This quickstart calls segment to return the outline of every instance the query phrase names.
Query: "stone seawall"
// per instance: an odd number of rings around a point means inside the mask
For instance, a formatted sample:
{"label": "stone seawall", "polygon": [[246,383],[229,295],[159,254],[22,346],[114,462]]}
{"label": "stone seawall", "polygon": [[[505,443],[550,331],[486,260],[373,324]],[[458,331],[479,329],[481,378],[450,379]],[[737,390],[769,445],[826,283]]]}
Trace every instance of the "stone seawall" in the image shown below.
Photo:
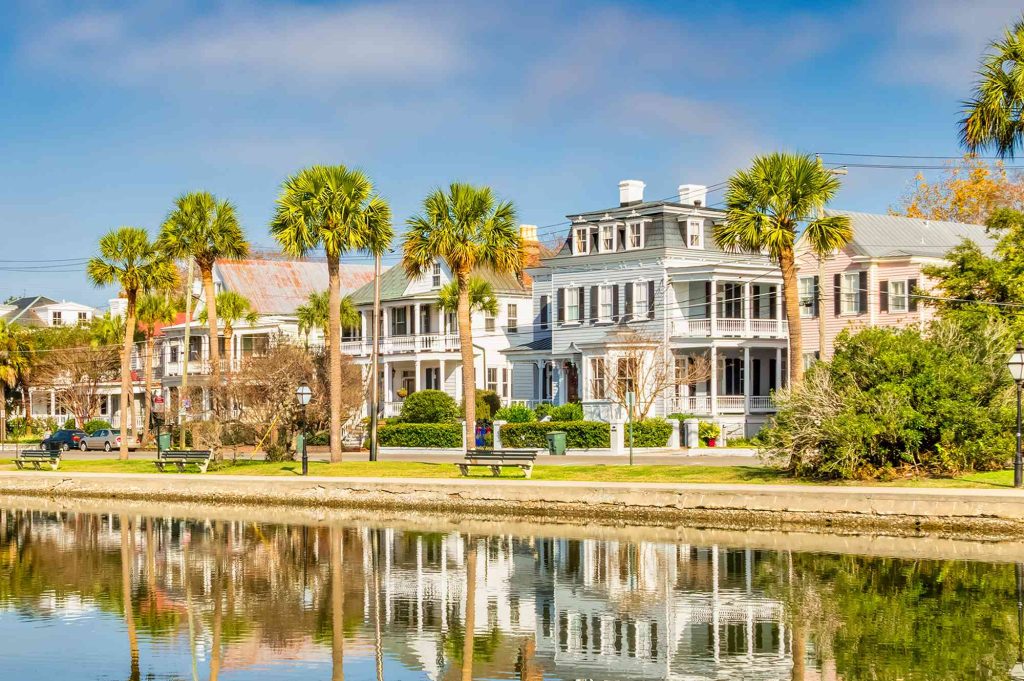
{"label": "stone seawall", "polygon": [[1024,494],[1014,490],[960,489],[930,489],[794,485],[753,485],[563,482],[522,480],[299,477],[121,474],[40,472],[0,473],[0,498],[26,496],[59,499],[115,499],[131,501],[393,511],[423,511],[464,514],[468,517],[519,519],[539,521],[592,520],[603,523],[678,524],[717,529],[802,530],[848,533],[922,534],[997,540],[1024,537]]}

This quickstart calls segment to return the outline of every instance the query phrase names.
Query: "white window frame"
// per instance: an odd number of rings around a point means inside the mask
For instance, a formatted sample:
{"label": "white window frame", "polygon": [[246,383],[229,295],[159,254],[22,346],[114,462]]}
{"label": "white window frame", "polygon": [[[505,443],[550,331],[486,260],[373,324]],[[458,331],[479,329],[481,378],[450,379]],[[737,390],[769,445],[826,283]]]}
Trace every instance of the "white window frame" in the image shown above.
{"label": "white window frame", "polygon": [[51,326],[63,326],[63,319],[61,310],[52,310],[51,313]]}
{"label": "white window frame", "polygon": [[507,304],[507,317],[506,328],[508,333],[518,333],[518,311],[517,304],[513,303]]}
{"label": "white window frame", "polygon": [[503,398],[508,399],[510,392],[510,372],[508,367],[502,367],[501,372],[501,394]]}
{"label": "white window frame", "polygon": [[498,382],[498,369],[495,367],[487,367],[486,384],[486,389],[492,391],[496,394],[498,394],[499,387]]}
{"label": "white window frame", "polygon": [[699,220],[687,220],[686,224],[687,246],[689,248],[704,250],[704,228],[703,221]]}
{"label": "white window frame", "polygon": [[590,359],[591,387],[592,399],[599,400],[603,400],[607,399],[607,362],[605,357],[594,357]]}
{"label": "white window frame", "polygon": [[493,332],[496,330],[496,326],[497,316],[489,311],[484,311],[484,328],[485,332]]}
{"label": "white window frame", "polygon": [[579,323],[580,319],[580,303],[579,288],[574,286],[569,288],[565,289],[566,323]]}
{"label": "white window frame", "polygon": [[[625,246],[626,250],[634,250],[644,248],[645,234],[645,221],[633,221],[626,223],[626,241]],[[634,243],[634,230],[636,230],[636,239],[637,243]]]}
{"label": "white window frame", "polygon": [[613,297],[614,287],[609,285],[599,286],[599,307],[598,311],[599,321],[604,322],[611,322],[614,310],[614,302]]}
{"label": "white window frame", "polygon": [[77,321],[79,325],[87,324],[89,322],[88,313],[84,311],[79,311],[77,314]]}
{"label": "white window frame", "polygon": [[840,283],[840,312],[842,316],[853,316],[859,314],[860,307],[859,304],[861,292],[859,291],[860,285],[860,271],[842,272]]}
{"label": "white window frame", "polygon": [[574,255],[587,255],[589,252],[589,227],[576,227],[573,231],[574,246],[573,251]]}
{"label": "white window frame", "polygon": [[801,318],[813,318],[815,302],[814,280],[814,276],[805,276],[798,279],[798,301]]}
{"label": "white window frame", "polygon": [[615,225],[611,223],[600,224],[599,231],[600,235],[599,246],[599,251],[603,253],[614,252],[615,250]]}
{"label": "white window frame", "polygon": [[633,282],[633,317],[638,320],[649,319],[648,281]]}
{"label": "white window frame", "polygon": [[[895,280],[888,283],[889,312],[897,314],[907,313],[909,310],[909,294],[907,280]],[[896,292],[896,286],[901,286],[903,290],[900,294]]]}
{"label": "white window frame", "polygon": [[432,288],[436,289],[441,288],[441,267],[440,263],[436,262],[432,264],[431,283]]}

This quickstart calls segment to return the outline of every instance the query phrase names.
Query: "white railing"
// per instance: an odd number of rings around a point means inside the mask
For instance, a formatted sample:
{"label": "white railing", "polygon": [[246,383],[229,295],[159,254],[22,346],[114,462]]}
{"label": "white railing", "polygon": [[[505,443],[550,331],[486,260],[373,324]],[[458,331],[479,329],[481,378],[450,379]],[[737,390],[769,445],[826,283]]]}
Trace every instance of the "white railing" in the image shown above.
{"label": "white railing", "polygon": [[714,320],[713,334],[711,319],[694,319],[677,319],[673,321],[673,335],[680,337],[748,337],[760,337],[785,338],[788,333],[788,324],[787,320],[765,319],[748,319],[718,318]]}
{"label": "white railing", "polygon": [[622,405],[610,400],[587,400],[582,402],[582,406],[584,415],[584,420],[591,421],[599,421],[603,422],[622,421],[626,419],[626,410]]}
{"label": "white railing", "polygon": [[770,396],[751,396],[749,399],[749,411],[754,412],[770,412],[776,409],[773,398]]}
{"label": "white railing", "polygon": [[711,400],[710,396],[681,396],[669,398],[669,405],[670,413],[679,413],[701,415],[709,415],[711,412]]}
{"label": "white railing", "polygon": [[[721,395],[716,398],[716,413],[730,414],[739,413],[755,413],[774,412],[776,408],[772,396],[750,396],[749,401],[743,396]],[[692,396],[669,397],[667,407],[670,413],[682,413],[703,416],[711,414],[711,397],[706,395]]]}
{"label": "white railing", "polygon": [[720,413],[746,413],[745,396],[717,396],[717,411]]}
{"label": "white railing", "polygon": [[711,334],[711,319],[678,319],[673,322],[673,335],[687,337],[709,337]]}
{"label": "white railing", "polygon": [[[395,336],[380,338],[380,354],[395,354],[419,352],[454,352],[460,349],[459,338],[457,334],[430,334],[426,335]],[[352,356],[367,356],[371,353],[372,345],[371,340],[342,341],[341,346],[342,353]]]}
{"label": "white railing", "polygon": [[396,417],[400,415],[403,403],[402,401],[386,401],[384,404],[383,416],[386,418]]}

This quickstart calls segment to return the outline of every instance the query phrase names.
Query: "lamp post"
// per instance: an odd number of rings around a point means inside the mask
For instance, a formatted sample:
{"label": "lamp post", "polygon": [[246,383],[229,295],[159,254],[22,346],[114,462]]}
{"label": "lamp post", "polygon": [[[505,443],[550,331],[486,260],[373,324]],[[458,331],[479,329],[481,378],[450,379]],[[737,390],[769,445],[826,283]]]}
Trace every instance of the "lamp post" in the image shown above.
{"label": "lamp post", "polygon": [[301,426],[302,444],[301,450],[302,474],[305,477],[308,473],[308,458],[306,442],[306,408],[311,399],[312,391],[304,380],[297,387],[295,392],[297,401],[302,410]]}
{"label": "lamp post", "polygon": [[1021,488],[1024,483],[1024,460],[1022,460],[1022,416],[1021,409],[1022,387],[1024,387],[1024,344],[1018,340],[1015,352],[1008,360],[1007,366],[1016,385],[1017,410],[1016,427],[1016,448],[1014,462],[1014,487]]}

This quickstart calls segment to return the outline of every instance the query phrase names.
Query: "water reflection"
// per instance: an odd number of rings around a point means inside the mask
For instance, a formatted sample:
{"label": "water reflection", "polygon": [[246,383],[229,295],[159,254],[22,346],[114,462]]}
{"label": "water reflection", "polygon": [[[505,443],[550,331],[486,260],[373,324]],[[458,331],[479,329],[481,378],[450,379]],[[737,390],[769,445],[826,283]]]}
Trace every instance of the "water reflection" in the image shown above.
{"label": "water reflection", "polygon": [[482,536],[354,526],[317,527],[111,515],[0,510],[0,640],[24,642],[4,652],[5,678],[32,679],[67,678],[191,679],[247,678],[468,679],[997,679],[1008,678],[1018,657],[1019,567],[999,564],[882,559],[648,542],[573,540],[548,536]]}

